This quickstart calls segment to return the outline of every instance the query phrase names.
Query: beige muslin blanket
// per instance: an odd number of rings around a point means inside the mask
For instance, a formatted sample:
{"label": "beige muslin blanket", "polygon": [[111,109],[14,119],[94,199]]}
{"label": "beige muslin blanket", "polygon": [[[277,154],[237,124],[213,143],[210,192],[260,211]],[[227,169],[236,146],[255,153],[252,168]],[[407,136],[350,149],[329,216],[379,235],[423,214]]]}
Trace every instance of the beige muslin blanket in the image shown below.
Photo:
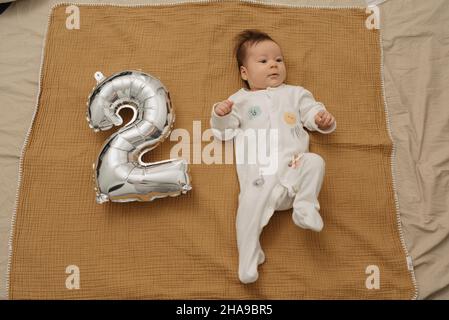
{"label": "beige muslin blanket", "polygon": [[[378,31],[365,28],[365,9],[338,9],[298,8],[229,1],[173,5],[122,7],[118,6],[80,5],[81,29],[66,29],[66,5],[55,6],[50,19],[45,49],[38,107],[21,165],[21,180],[15,218],[9,281],[9,294],[12,299],[49,298],[77,299],[82,298],[221,298],[302,299],[325,298],[410,299],[416,295],[399,231],[391,167],[392,143],[388,133],[381,74],[381,52]],[[202,132],[209,127],[210,108],[214,102],[224,99],[241,86],[232,51],[234,35],[245,28],[257,28],[269,33],[283,48],[288,70],[287,82],[308,88],[337,117],[338,130],[330,136],[311,133],[311,151],[320,154],[326,161],[326,175],[320,197],[321,211],[325,224],[324,231],[318,234],[296,228],[288,211],[276,213],[262,234],[262,243],[267,259],[255,284],[242,286],[237,277],[237,253],[235,231],[238,183],[233,165],[191,164],[193,190],[187,195],[144,203],[116,203],[96,204],[92,181],[92,166],[104,142],[113,130],[96,134],[90,130],[85,119],[87,97],[95,83],[92,75],[99,70],[107,75],[126,69],[138,69],[158,77],[169,89],[177,115],[175,127],[190,131],[190,161],[202,151],[193,148],[195,120],[200,122]],[[80,290],[66,289],[66,267],[74,265],[79,268]],[[149,156],[152,161],[167,159],[176,141],[166,141]],[[380,289],[367,289],[370,266],[379,267]]]}

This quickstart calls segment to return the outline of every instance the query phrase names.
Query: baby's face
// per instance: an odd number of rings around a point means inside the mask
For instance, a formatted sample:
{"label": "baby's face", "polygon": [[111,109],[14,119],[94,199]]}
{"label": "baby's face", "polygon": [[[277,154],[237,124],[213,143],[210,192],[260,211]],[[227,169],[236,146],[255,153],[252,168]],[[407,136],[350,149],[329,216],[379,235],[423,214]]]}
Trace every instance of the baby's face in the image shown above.
{"label": "baby's face", "polygon": [[285,81],[286,77],[286,70],[281,50],[278,44],[272,41],[266,40],[247,48],[247,53],[244,65],[240,67],[241,76],[243,80],[247,80],[252,91],[264,89],[268,87],[277,87]]}

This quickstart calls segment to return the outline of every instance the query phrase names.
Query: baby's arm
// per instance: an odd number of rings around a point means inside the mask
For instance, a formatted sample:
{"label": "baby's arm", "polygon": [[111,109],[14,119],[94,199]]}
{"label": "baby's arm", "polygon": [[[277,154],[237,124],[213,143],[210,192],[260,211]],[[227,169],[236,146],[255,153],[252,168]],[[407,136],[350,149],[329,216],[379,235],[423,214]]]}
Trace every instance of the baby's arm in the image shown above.
{"label": "baby's arm", "polygon": [[336,123],[335,118],[329,128],[324,129],[320,129],[316,123],[316,119],[320,119],[322,115],[328,113],[325,107],[321,102],[317,102],[309,91],[303,88],[299,87],[300,90],[299,95],[299,109],[301,120],[304,126],[311,131],[317,131],[324,134],[328,134],[333,132],[336,128]]}
{"label": "baby's arm", "polygon": [[240,118],[238,114],[234,108],[234,104],[231,100],[226,100],[221,102],[215,103],[212,108],[210,123],[214,136],[221,140],[225,141],[233,138],[237,134],[237,130],[240,126]]}

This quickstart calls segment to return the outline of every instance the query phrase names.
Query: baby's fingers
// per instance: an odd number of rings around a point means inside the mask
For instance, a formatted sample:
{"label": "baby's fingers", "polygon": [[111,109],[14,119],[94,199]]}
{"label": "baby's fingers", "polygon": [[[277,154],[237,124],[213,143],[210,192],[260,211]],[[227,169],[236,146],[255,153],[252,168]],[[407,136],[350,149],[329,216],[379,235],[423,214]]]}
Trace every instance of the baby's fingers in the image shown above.
{"label": "baby's fingers", "polygon": [[327,124],[325,125],[328,127],[332,126],[335,121],[335,117],[331,115],[329,120]]}
{"label": "baby's fingers", "polygon": [[226,100],[225,102],[230,109],[232,109],[232,108],[234,104],[234,102],[230,100]]}
{"label": "baby's fingers", "polygon": [[226,114],[231,112],[232,111],[233,103],[233,102],[229,100],[227,100],[223,101],[220,105],[221,108],[222,106],[222,109]]}
{"label": "baby's fingers", "polygon": [[327,115],[328,117],[328,112],[324,111],[326,110],[322,110],[317,113],[318,120],[321,124],[325,122]]}
{"label": "baby's fingers", "polygon": [[322,110],[318,112],[317,115],[321,118],[325,115],[326,111],[324,110]]}
{"label": "baby's fingers", "polygon": [[329,127],[333,122],[333,116],[330,115],[326,120],[324,124],[325,127]]}
{"label": "baby's fingers", "polygon": [[233,102],[226,100],[216,106],[215,112],[218,114],[216,115],[222,116],[227,114],[231,112],[233,104]]}
{"label": "baby's fingers", "polygon": [[227,107],[226,107],[222,105],[218,105],[215,109],[215,113],[220,116],[226,115],[228,112],[228,111]]}

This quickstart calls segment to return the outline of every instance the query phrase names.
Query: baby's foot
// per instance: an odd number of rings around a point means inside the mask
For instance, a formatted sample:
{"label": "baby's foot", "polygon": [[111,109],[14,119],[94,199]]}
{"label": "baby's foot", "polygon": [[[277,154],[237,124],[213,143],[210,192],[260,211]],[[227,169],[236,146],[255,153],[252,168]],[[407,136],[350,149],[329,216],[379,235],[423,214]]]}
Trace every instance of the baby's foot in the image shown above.
{"label": "baby's foot", "polygon": [[[258,273],[257,266],[256,266],[252,272],[247,270],[245,271],[239,270],[239,278],[242,283],[247,284],[254,282],[258,279]],[[260,249],[257,260],[257,265],[259,265],[265,262],[265,255],[262,249],[261,251]]]}
{"label": "baby's foot", "polygon": [[256,269],[254,273],[248,272],[239,272],[239,277],[240,281],[244,284],[247,284],[255,282],[258,278],[258,272]]}
{"label": "baby's foot", "polygon": [[305,229],[309,229],[313,231],[320,232],[323,228],[324,225],[321,217],[318,211],[314,209],[309,210],[307,211],[303,209],[298,210],[294,209],[292,216],[294,223],[298,226]]}
{"label": "baby's foot", "polygon": [[265,255],[263,251],[261,250],[259,254],[258,263],[259,266],[261,264],[264,263],[265,259]]}

